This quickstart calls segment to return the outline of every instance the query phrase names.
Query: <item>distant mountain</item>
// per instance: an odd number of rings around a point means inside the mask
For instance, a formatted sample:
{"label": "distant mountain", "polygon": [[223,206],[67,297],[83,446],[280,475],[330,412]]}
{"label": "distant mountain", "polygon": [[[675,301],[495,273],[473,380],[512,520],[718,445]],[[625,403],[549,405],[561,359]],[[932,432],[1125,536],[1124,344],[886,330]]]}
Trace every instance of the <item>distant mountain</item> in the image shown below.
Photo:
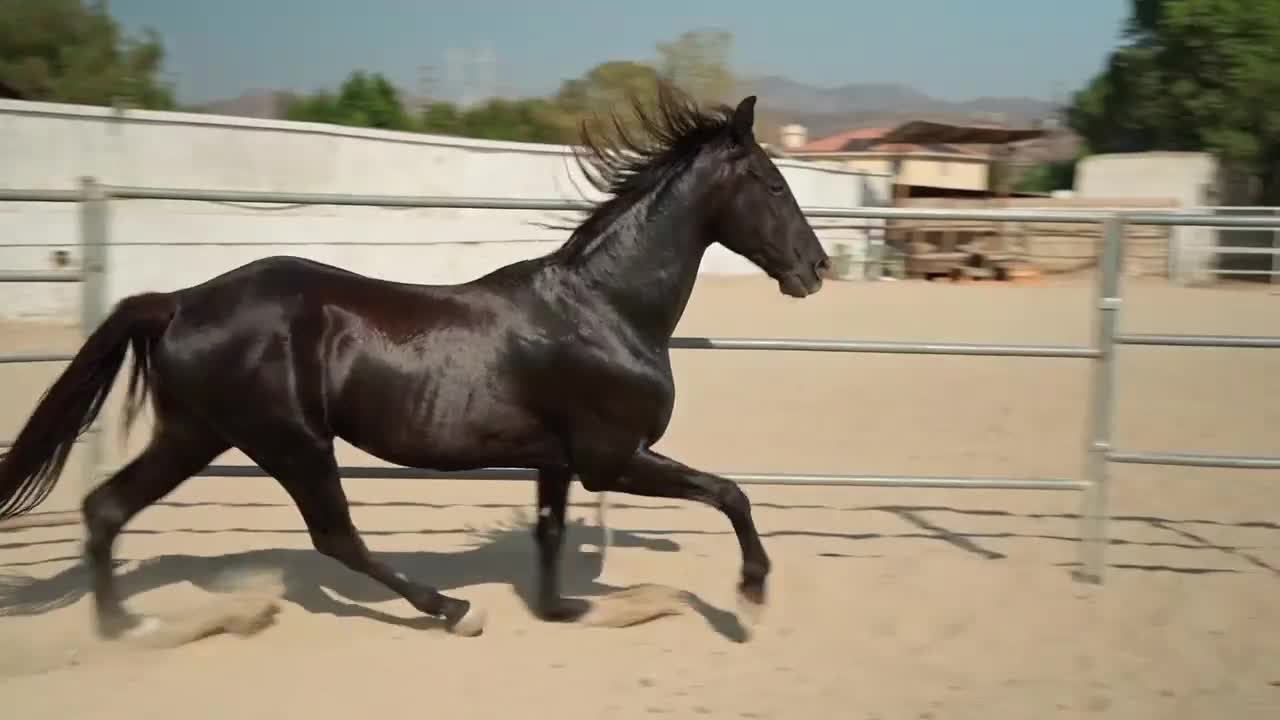
{"label": "distant mountain", "polygon": [[811,139],[857,127],[894,123],[912,119],[970,122],[983,121],[1017,125],[1028,124],[1053,116],[1058,109],[1056,104],[1035,98],[987,96],[961,101],[939,99],[905,85],[890,83],[856,83],[830,88],[814,86],[778,76],[763,76],[739,82],[739,93],[758,95],[760,112],[777,124],[796,123],[807,125]]}
{"label": "distant mountain", "polygon": [[740,94],[757,94],[761,108],[798,111],[808,114],[840,114],[891,109],[906,110],[930,106],[937,101],[923,93],[903,85],[882,83],[852,84],[834,88],[817,87],[778,76],[766,76],[750,79],[739,83]]}
{"label": "distant mountain", "polygon": [[298,94],[289,91],[256,89],[247,91],[233,98],[210,101],[194,105],[189,109],[195,112],[246,117],[272,119],[282,118],[288,105]]}
{"label": "distant mountain", "polygon": [[[889,125],[912,119],[928,119],[957,122],[994,121],[1014,125],[1025,125],[1054,115],[1057,106],[1048,101],[1024,97],[982,97],[961,101],[942,100],[905,85],[890,83],[858,83],[829,88],[814,86],[779,76],[763,76],[740,81],[739,94],[756,94],[759,98],[759,110],[762,121],[773,129],[790,122],[806,125],[811,139],[858,127]],[[288,103],[298,94],[281,90],[253,89],[233,98],[200,103],[191,109],[200,112],[262,118],[281,118]],[[421,100],[405,95],[406,105],[417,106]]]}

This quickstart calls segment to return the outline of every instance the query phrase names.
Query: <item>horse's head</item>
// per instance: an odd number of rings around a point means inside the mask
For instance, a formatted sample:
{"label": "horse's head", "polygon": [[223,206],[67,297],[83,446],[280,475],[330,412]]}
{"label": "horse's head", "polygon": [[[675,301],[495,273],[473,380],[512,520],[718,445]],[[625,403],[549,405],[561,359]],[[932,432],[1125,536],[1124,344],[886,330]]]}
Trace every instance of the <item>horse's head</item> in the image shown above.
{"label": "horse's head", "polygon": [[799,206],[782,174],[755,139],[753,131],[755,96],[748,96],[733,110],[726,129],[728,137],[718,148],[723,157],[717,184],[709,193],[712,211],[711,230],[714,240],[750,260],[778,283],[781,292],[792,297],[804,297],[819,291],[831,261]]}
{"label": "horse's head", "polygon": [[583,252],[609,226],[644,198],[652,198],[665,188],[680,187],[681,220],[692,220],[691,235],[708,244],[717,242],[748,259],[777,281],[782,293],[801,298],[819,290],[830,261],[780,171],[756,141],[753,133],[755,96],[746,97],[736,108],[721,106],[705,111],[674,86],[660,81],[655,109],[647,110],[637,97],[631,98],[640,130],[630,130],[614,116],[615,141],[602,141],[583,128],[583,141],[591,159],[581,167],[593,186],[613,196],[597,206],[565,245],[565,255]]}

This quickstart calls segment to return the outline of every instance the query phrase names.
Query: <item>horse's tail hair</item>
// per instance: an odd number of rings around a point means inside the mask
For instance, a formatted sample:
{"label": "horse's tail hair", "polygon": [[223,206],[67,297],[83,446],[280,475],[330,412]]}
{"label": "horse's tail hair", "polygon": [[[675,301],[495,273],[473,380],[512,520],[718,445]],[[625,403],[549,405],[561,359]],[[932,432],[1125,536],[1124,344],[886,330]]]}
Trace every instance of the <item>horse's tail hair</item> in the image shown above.
{"label": "horse's tail hair", "polygon": [[0,457],[0,520],[18,516],[38,506],[54,489],[74,443],[90,427],[102,408],[130,348],[135,357],[128,384],[124,418],[126,431],[149,393],[151,377],[151,353],[155,342],[164,332],[177,309],[173,295],[161,293],[144,293],[123,299],[90,335],[65,369],[40,399],[31,415],[6,453]]}

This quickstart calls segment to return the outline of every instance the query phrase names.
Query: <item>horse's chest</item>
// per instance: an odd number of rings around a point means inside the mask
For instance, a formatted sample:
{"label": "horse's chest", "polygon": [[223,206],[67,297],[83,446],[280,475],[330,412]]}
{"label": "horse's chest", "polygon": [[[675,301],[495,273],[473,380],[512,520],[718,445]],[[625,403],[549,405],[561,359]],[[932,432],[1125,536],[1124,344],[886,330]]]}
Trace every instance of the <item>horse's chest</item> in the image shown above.
{"label": "horse's chest", "polygon": [[596,426],[613,434],[651,439],[665,431],[674,407],[674,390],[669,358],[659,349],[650,348],[638,337],[602,329],[601,324],[584,322],[552,343],[527,343],[521,357],[526,367],[538,369],[521,386],[533,393],[541,413],[553,418],[559,426],[576,428]]}
{"label": "horse's chest", "polygon": [[647,359],[630,359],[599,367],[580,375],[582,382],[575,397],[578,412],[621,429],[630,428],[652,442],[662,435],[669,423],[674,408],[674,387],[669,368],[665,364]]}

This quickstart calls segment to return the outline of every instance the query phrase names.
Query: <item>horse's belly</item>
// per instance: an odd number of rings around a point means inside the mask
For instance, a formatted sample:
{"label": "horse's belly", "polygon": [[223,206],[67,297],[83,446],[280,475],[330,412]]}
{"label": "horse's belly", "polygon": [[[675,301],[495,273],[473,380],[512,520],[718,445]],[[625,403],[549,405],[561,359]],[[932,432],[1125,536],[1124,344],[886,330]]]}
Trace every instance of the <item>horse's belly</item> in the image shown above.
{"label": "horse's belly", "polygon": [[523,466],[557,462],[561,455],[556,441],[532,414],[513,404],[473,397],[459,402],[442,402],[438,399],[404,398],[388,402],[380,408],[366,407],[355,413],[348,413],[337,426],[338,434],[353,445],[386,461],[405,466],[454,470],[501,466]]}

